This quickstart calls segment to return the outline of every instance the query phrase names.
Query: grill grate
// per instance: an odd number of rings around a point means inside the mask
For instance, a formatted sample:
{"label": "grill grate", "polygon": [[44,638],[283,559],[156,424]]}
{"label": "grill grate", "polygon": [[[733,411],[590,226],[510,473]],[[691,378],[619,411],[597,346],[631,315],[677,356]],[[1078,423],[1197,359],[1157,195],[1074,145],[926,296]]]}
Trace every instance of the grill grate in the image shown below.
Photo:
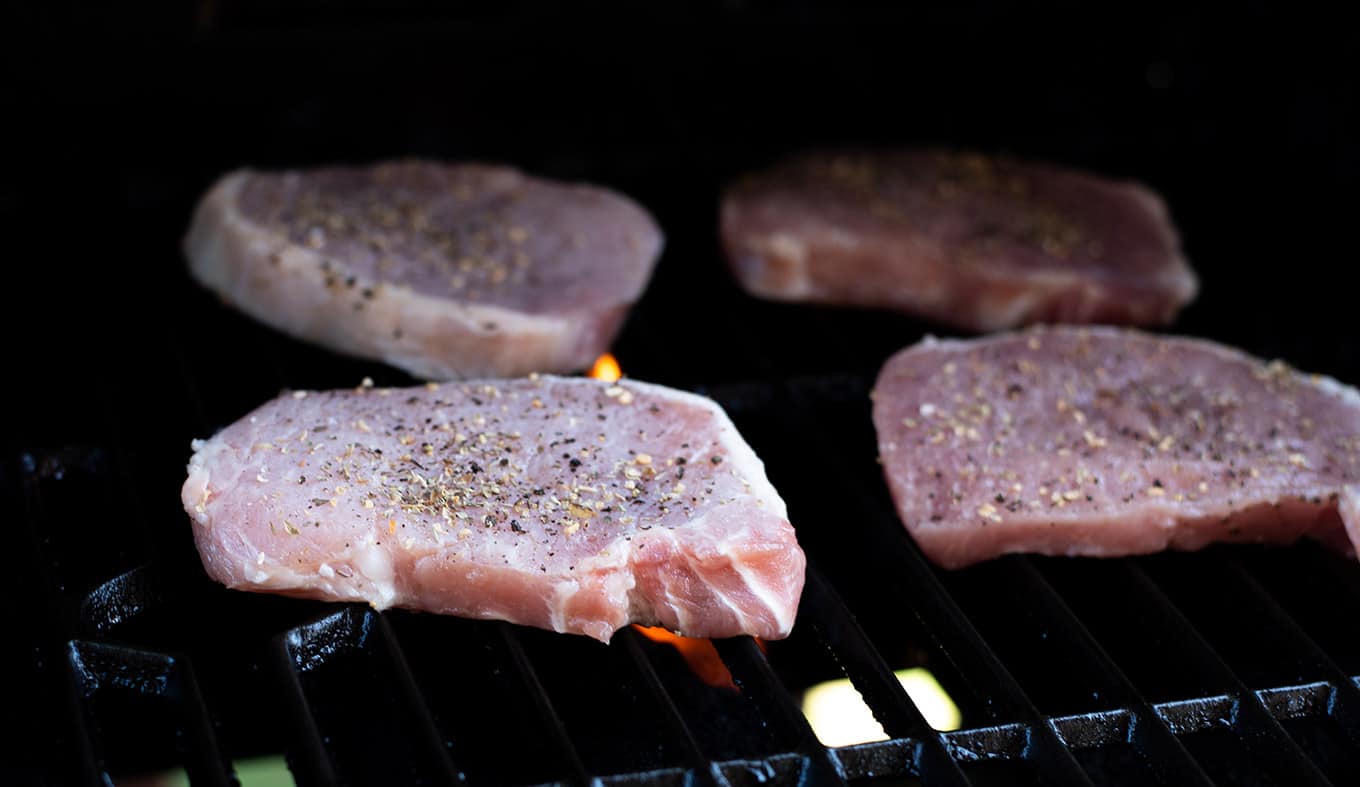
{"label": "grill grate", "polygon": [[[1360,677],[1355,679],[1357,648],[1313,607],[1324,596],[1346,611],[1358,604],[1356,566],[1309,544],[1286,549],[1214,548],[1202,553],[1100,561],[1069,561],[1013,556],[960,572],[940,573],[927,565],[896,520],[873,466],[865,384],[856,376],[815,376],[785,382],[711,386],[762,455],[788,503],[812,562],[795,636],[762,649],[749,637],[716,643],[741,692],[702,685],[669,647],[625,630],[612,646],[501,624],[231,593],[198,576],[187,543],[153,549],[155,529],[131,523],[132,539],[88,532],[89,500],[106,510],[140,510],[129,494],[139,473],[116,443],[25,454],[5,472],[6,492],[23,501],[28,573],[17,576],[46,606],[46,620],[30,619],[32,697],[66,697],[55,703],[34,703],[35,723],[10,762],[29,765],[18,776],[83,784],[177,765],[197,784],[230,784],[234,757],[283,751],[297,783],[750,784],[766,782],[972,784],[1341,784],[1360,774]],[[798,694],[813,681],[848,676],[890,739],[837,748],[822,746],[800,710]],[[963,730],[933,731],[891,671],[914,663],[930,666],[964,712]],[[797,453],[778,437],[788,423],[806,424]],[[845,457],[829,467],[807,461],[809,455]]]}

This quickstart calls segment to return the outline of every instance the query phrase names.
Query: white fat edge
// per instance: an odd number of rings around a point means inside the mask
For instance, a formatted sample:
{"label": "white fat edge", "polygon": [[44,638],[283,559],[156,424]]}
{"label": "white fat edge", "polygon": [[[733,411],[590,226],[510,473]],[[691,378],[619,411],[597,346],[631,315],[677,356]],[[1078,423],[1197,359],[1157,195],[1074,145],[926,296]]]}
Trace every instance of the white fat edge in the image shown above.
{"label": "white fat edge", "polygon": [[373,606],[379,610],[391,607],[396,599],[394,560],[387,550],[376,544],[372,534],[368,534],[351,551],[350,563],[358,573],[370,582],[375,592],[367,598]]}
{"label": "white fat edge", "polygon": [[775,619],[779,632],[787,632],[792,629],[795,615],[791,605],[786,604],[775,594],[770,586],[755,580],[756,574],[745,562],[733,561],[732,566],[745,583],[748,589],[770,612]]}
{"label": "white fat edge", "polygon": [[[438,326],[438,333],[447,333],[450,329],[476,337],[495,335],[515,335],[519,341],[560,342],[575,334],[567,320],[549,315],[531,315],[491,304],[471,304],[414,291],[405,285],[385,284],[385,298],[374,307],[375,320],[390,323],[389,329],[402,328],[402,339],[394,339],[393,330],[381,330],[365,340],[389,363],[407,370],[417,377],[439,380],[461,380],[466,374],[460,373],[458,359],[449,357],[449,353],[432,350],[427,336],[431,326]],[[493,331],[486,331],[483,326],[490,321],[498,327]],[[481,380],[466,380],[471,384]]]}
{"label": "white fat edge", "polygon": [[1356,552],[1360,554],[1360,485],[1353,485],[1349,484],[1342,487],[1338,508],[1338,512],[1341,517],[1344,529]]}
{"label": "white fat edge", "polygon": [[1339,399],[1348,406],[1360,409],[1360,391],[1329,376],[1320,374],[1310,375],[1311,380],[1319,390]]}
{"label": "white fat edge", "polygon": [[553,584],[553,595],[549,610],[550,621],[554,631],[561,632],[566,632],[566,608],[569,601],[581,588],[577,580],[568,578],[559,580]]}
{"label": "white fat edge", "polygon": [[796,285],[786,294],[790,297],[807,296],[812,292],[811,278],[808,274],[808,263],[807,244],[802,240],[785,232],[775,232],[770,235],[763,244],[766,252],[792,265],[797,271]]}
{"label": "white fat edge", "polygon": [[549,611],[553,629],[560,632],[566,631],[566,606],[583,589],[579,577],[599,573],[606,574],[604,583],[607,596],[618,610],[630,610],[629,596],[636,583],[636,577],[629,568],[635,546],[630,540],[620,537],[603,546],[598,554],[577,561],[569,576],[554,583],[552,600]]}
{"label": "white fat edge", "polygon": [[[663,571],[660,574],[665,595],[665,606],[674,612],[678,629],[677,633],[685,635],[693,631],[685,605],[676,602],[676,597],[672,590],[671,578],[675,572]],[[675,551],[680,552],[678,542],[675,542]],[[671,541],[676,541],[672,530]],[[653,607],[659,606],[654,602]]]}
{"label": "white fat edge", "polygon": [[974,316],[979,317],[984,329],[999,330],[1015,325],[1028,315],[1033,313],[1037,304],[1051,295],[1052,293],[1032,287],[1019,293],[1001,297],[990,297],[984,296],[985,300],[977,308]]}
{"label": "white fat edge", "polygon": [[[676,550],[683,558],[691,573],[703,580],[703,586],[720,602],[731,611],[741,628],[750,629],[746,624],[749,618],[714,582],[710,581],[707,575],[701,570],[693,555],[681,549],[677,539],[676,542]],[[700,517],[699,522],[704,518]]]}
{"label": "white fat edge", "polygon": [[[190,443],[194,451],[186,467],[187,473],[181,492],[182,503],[194,522],[205,527],[212,527],[212,518],[207,511],[208,503],[216,495],[212,483],[214,477],[218,479],[218,491],[238,487],[251,468],[231,445],[215,437],[207,440],[195,439]],[[225,473],[227,481],[223,484],[222,477]]]}
{"label": "white fat edge", "polygon": [[591,574],[602,573],[606,575],[605,585],[609,596],[621,608],[626,607],[629,593],[636,585],[636,578],[630,568],[635,547],[633,540],[620,536],[602,547],[598,554],[576,562],[575,574]]}
{"label": "white fat edge", "polygon": [[188,468],[188,475],[182,489],[182,501],[190,513],[192,519],[199,525],[206,527],[211,527],[211,520],[206,509],[206,505],[211,495],[210,486],[210,473],[201,463],[197,462],[199,456],[195,455]]}
{"label": "white fat edge", "polygon": [[[757,574],[745,561],[731,560],[731,565],[745,583],[748,589],[772,614],[781,632],[791,631],[794,621],[793,612],[787,604],[781,603],[782,599],[775,594],[772,586],[757,580]],[[746,540],[752,530],[748,527],[729,534],[718,543],[719,552],[730,557],[735,554],[732,548],[734,542]]]}

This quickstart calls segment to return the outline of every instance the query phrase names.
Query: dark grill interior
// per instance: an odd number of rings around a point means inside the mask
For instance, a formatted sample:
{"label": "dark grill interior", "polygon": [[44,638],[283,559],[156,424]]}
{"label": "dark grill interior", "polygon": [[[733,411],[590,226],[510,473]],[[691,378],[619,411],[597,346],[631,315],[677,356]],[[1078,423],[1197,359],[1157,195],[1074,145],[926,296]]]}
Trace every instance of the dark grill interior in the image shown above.
{"label": "dark grill interior", "polygon": [[[100,784],[181,767],[195,784],[229,784],[241,759],[283,753],[298,784],[764,784],[1352,784],[1360,782],[1360,565],[1315,545],[1227,548],[1117,560],[1004,559],[955,573],[930,568],[895,518],[877,465],[867,395],[879,362],[932,327],[895,315],[758,302],[741,294],[724,272],[714,233],[721,184],[785,151],[823,142],[943,142],[1009,150],[1145,180],[1168,196],[1204,291],[1175,328],[1360,383],[1349,290],[1330,284],[1342,266],[1359,165],[1351,50],[1339,44],[1341,26],[1260,5],[1225,19],[1178,5],[1121,15],[1067,8],[1036,14],[985,2],[932,12],[849,5],[722,3],[557,11],[515,2],[498,11],[455,12],[402,2],[382,13],[366,3],[224,3],[115,13],[72,3],[21,9],[6,27],[24,155],[0,190],[0,210],[16,239],[10,394],[16,403],[0,469],[13,555],[4,574],[8,735],[0,739],[0,783]],[[765,461],[812,563],[794,636],[763,648],[749,638],[716,643],[739,691],[705,685],[672,647],[626,630],[610,645],[513,626],[228,592],[204,579],[177,496],[190,445],[284,389],[409,384],[400,373],[297,344],[234,313],[188,282],[177,246],[195,196],[224,169],[413,155],[506,160],[542,174],[606,182],[653,209],[669,238],[656,278],[615,348],[627,374],[715,396]],[[831,749],[820,744],[799,707],[805,688],[848,676],[890,739]],[[927,667],[961,710],[959,731],[933,732],[892,672]],[[1308,45],[1300,58],[1276,57],[1289,44]]]}

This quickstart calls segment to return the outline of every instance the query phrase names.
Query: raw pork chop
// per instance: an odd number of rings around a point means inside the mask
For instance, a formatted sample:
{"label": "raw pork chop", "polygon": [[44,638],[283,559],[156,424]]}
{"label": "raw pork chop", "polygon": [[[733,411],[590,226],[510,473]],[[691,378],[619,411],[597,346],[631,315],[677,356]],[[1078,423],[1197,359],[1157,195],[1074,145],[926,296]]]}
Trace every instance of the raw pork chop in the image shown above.
{"label": "raw pork chop", "polygon": [[764,476],[763,465],[715,402],[695,395],[638,382],[609,383],[547,376],[394,389],[295,392],[271,401],[206,442],[197,442],[182,493],[206,571],[228,587],[504,620],[607,640],[629,622],[660,624],[687,635],[784,637],[790,632],[803,583],[805,562],[780,498]]}
{"label": "raw pork chop", "polygon": [[949,569],[1012,552],[1105,556],[1146,553],[1169,548],[1195,550],[1215,541],[1289,542],[1308,535],[1347,548],[1345,529],[1360,544],[1360,411],[1360,394],[1328,378],[1300,374],[1278,361],[1265,363],[1215,343],[1105,328],[1058,328],[966,341],[924,341],[889,359],[876,383],[873,412],[882,463],[901,518],[928,558]]}
{"label": "raw pork chop", "polygon": [[407,161],[364,168],[337,168],[281,173],[234,172],[220,180],[200,202],[185,242],[190,271],[198,281],[244,312],[282,331],[344,353],[385,361],[418,377],[440,379],[519,375],[534,371],[576,371],[605,351],[648,281],[663,241],[653,219],[632,201],[603,189],[530,178],[511,168]]}
{"label": "raw pork chop", "polygon": [[1198,281],[1180,252],[1178,239],[1162,200],[1145,188],[1050,166],[968,154],[933,151],[806,154],[737,183],[727,193],[722,210],[722,237],[731,266],[747,291],[766,298],[897,309],[970,330],[991,331],[1036,322],[1168,323],[1195,295]]}

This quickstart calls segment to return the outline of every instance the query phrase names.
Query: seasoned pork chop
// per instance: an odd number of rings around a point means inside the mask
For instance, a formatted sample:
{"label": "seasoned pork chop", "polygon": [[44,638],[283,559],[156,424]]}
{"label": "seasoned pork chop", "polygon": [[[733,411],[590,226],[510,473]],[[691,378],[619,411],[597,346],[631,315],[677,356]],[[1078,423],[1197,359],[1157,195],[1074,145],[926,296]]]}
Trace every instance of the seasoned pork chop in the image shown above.
{"label": "seasoned pork chop", "polygon": [[229,587],[332,600],[353,600],[477,618],[499,619],[607,640],[629,622],[662,625],[689,636],[781,638],[790,633],[803,583],[805,562],[779,496],[764,476],[763,465],[715,402],[692,394],[638,382],[609,383],[549,376],[388,389],[295,392],[271,401],[207,441],[197,442],[182,493],[206,572]]}
{"label": "seasoned pork chop", "polygon": [[1278,361],[1266,363],[1215,343],[1105,328],[1053,328],[968,341],[926,341],[897,353],[882,369],[875,388],[873,416],[886,477],[901,518],[928,558],[949,569],[1012,552],[1105,556],[1146,553],[1169,548],[1195,550],[1217,541],[1290,542],[1307,535],[1348,549],[1343,521],[1352,541],[1360,539],[1360,394],[1328,378],[1301,374]]}
{"label": "seasoned pork chop", "polygon": [[605,351],[647,283],[663,242],[654,220],[631,200],[603,189],[533,178],[506,167],[405,161],[364,168],[335,168],[283,173],[235,172],[221,179],[200,202],[185,242],[191,275],[228,302],[257,319],[294,336],[347,354],[384,361],[428,380],[580,370]]}
{"label": "seasoned pork chop", "polygon": [[1179,241],[1163,202],[1146,188],[1047,165],[943,151],[824,153],[803,155],[736,183],[726,194],[722,210],[722,236],[729,262],[745,289],[764,298],[895,309],[974,331],[992,331],[1037,322],[1152,324],[1169,322],[1196,294],[1197,280],[1179,250]]}

